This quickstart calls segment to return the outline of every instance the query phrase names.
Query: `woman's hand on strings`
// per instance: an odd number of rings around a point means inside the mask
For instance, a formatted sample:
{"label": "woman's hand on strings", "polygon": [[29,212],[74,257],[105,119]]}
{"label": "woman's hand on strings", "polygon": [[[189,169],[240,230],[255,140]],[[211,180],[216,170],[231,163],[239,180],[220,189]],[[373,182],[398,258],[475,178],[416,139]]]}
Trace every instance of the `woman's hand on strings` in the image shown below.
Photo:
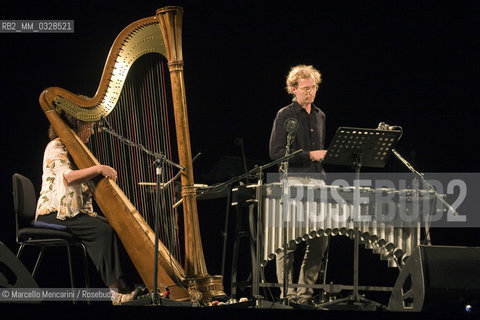
{"label": "woman's hand on strings", "polygon": [[108,179],[112,179],[114,181],[118,180],[117,179],[117,174],[116,170],[109,166],[105,165],[99,165],[99,170],[100,174],[104,177]]}

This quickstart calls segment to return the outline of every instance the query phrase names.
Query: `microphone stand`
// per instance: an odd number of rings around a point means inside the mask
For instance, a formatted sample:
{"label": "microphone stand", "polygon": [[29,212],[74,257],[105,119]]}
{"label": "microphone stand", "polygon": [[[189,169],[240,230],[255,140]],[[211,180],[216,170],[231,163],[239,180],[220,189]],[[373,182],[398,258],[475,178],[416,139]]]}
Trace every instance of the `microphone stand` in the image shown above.
{"label": "microphone stand", "polygon": [[[152,295],[152,305],[161,305],[161,300],[158,291],[158,259],[159,237],[159,228],[158,230],[161,203],[160,200],[161,196],[161,192],[169,183],[162,183],[163,170],[166,163],[181,170],[185,170],[185,168],[171,161],[162,153],[156,153],[147,149],[142,145],[134,142],[122,136],[113,130],[105,126],[101,126],[102,130],[115,137],[121,142],[125,144],[139,149],[149,155],[153,156],[155,159],[154,163],[156,175],[156,204],[154,221],[155,225],[154,229],[155,237],[154,269],[154,285]],[[104,121],[108,124],[104,118],[101,120]]]}
{"label": "microphone stand", "polygon": [[154,286],[152,296],[152,305],[160,305],[160,297],[159,297],[157,280],[158,274],[158,249],[159,243],[158,245],[159,239],[159,213],[161,204],[160,201],[160,194],[161,186],[162,176],[165,160],[157,156],[154,162],[156,170],[156,197],[155,220],[154,218],[155,224],[154,230],[155,238],[154,269]]}
{"label": "microphone stand", "polygon": [[256,165],[255,167],[246,173],[232,178],[228,181],[217,184],[210,187],[208,189],[197,195],[197,197],[202,196],[214,190],[223,188],[225,186],[248,178],[253,177],[263,176],[263,171],[268,168],[281,163],[290,158],[304,151],[303,149],[299,149],[286,156],[261,166]]}
{"label": "microphone stand", "polygon": [[[258,165],[246,173],[219,184],[215,185],[204,191],[197,196],[203,195],[211,191],[239,181],[253,177],[257,177],[257,189],[256,193],[257,211],[256,240],[256,262],[260,261],[260,251],[262,248],[260,244],[261,226],[261,221],[263,205],[262,203],[263,199],[263,182],[264,170],[281,163],[298,154],[304,151],[303,149],[299,149],[281,158],[261,166]],[[257,306],[259,305],[258,301],[261,297],[259,294],[259,274],[255,265],[252,274],[252,295],[257,301]]]}
{"label": "microphone stand", "polygon": [[[244,172],[247,173],[248,171],[246,158],[244,145],[243,138],[236,138],[234,142],[235,142],[235,144],[239,145],[241,149],[242,159],[244,168]],[[247,178],[247,182],[248,184],[248,180]]]}
{"label": "microphone stand", "polygon": [[[257,166],[248,173],[248,175],[254,174],[257,178],[257,188],[256,192],[257,210],[256,239],[256,264],[260,261],[260,255],[261,245],[260,240],[262,228],[261,222],[263,206],[263,174],[264,170],[268,168],[288,160],[290,158],[302,152],[303,148],[296,151],[287,155],[282,158],[273,161],[265,165],[261,166]],[[252,295],[256,300],[257,308],[259,305],[258,300],[262,299],[259,293],[259,273],[257,267],[259,266],[255,265],[252,275]],[[241,176],[239,180],[245,178]]]}
{"label": "microphone stand", "polygon": [[[424,178],[424,174],[418,171],[404,158],[394,149],[391,149],[392,153],[415,175],[422,181],[425,186],[427,186],[429,191],[432,192],[436,199],[442,202],[442,204],[450,210],[455,216],[459,216],[459,213],[442,197],[439,194],[433,186]],[[426,238],[425,240],[428,246],[431,244],[430,232],[430,228],[429,224],[425,223],[425,232]]]}
{"label": "microphone stand", "polygon": [[[392,152],[396,157],[398,159],[415,175],[422,181],[425,186],[427,186],[429,191],[432,192],[436,199],[438,199],[443,205],[449,209],[449,212],[452,212],[455,216],[459,216],[459,214],[444,198],[440,196],[436,190],[429,182],[424,179],[424,174],[419,172],[404,158],[394,149],[392,148]],[[384,122],[380,122],[377,129],[386,130],[395,130],[399,129],[403,134],[403,130],[401,126],[390,126]],[[429,224],[425,223],[425,231],[426,237],[425,241],[429,246],[431,244]]]}
{"label": "microphone stand", "polygon": [[[280,166],[280,170],[283,174],[282,193],[281,201],[280,201],[283,206],[283,215],[282,219],[283,231],[283,288],[283,304],[288,305],[287,293],[288,287],[288,274],[287,261],[288,243],[286,219],[288,211],[289,199],[288,171],[288,160],[284,160]],[[290,152],[291,145],[293,141],[294,136],[293,131],[287,134],[287,141],[286,145],[285,156],[289,156]]]}

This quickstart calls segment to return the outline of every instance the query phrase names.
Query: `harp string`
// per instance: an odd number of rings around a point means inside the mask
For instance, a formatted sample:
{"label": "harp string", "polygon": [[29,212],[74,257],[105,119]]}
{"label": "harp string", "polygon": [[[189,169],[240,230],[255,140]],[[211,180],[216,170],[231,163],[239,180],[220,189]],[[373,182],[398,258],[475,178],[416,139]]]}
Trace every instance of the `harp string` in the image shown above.
{"label": "harp string", "polygon": [[[168,119],[166,104],[162,104],[161,95],[158,94],[159,91],[166,92],[164,88],[164,81],[162,81],[163,87],[157,88],[156,85],[156,74],[163,75],[160,69],[161,64],[157,64],[155,67],[155,72],[147,72],[148,75],[145,88],[146,97],[149,93],[152,97],[151,101],[152,101],[154,105],[163,105],[159,110],[161,113],[161,119]],[[176,210],[174,215],[171,220],[168,216],[161,215],[162,221],[160,222],[168,227],[165,230],[169,233],[166,237],[166,243],[167,247],[172,248],[172,251],[177,251],[175,237],[176,230],[175,225],[172,224],[176,218]],[[160,126],[151,126],[155,131],[153,135],[160,138],[163,140],[162,145],[166,146],[166,150],[171,150],[168,135],[169,135],[168,128],[168,121],[166,121]],[[166,190],[161,199],[161,207],[165,208],[174,202],[174,190],[172,188]],[[173,176],[173,167],[167,166],[162,169],[168,172],[167,177],[170,178]],[[152,131],[149,132],[150,142],[153,143],[152,135]],[[150,103],[146,101],[145,106],[150,110]],[[155,118],[148,116],[148,121],[155,121]],[[160,129],[161,133],[156,132]],[[148,111],[146,114],[151,115]],[[167,154],[171,154],[171,152],[167,152]],[[163,178],[162,181],[167,182]]]}
{"label": "harp string", "polygon": [[[182,263],[181,259],[180,250],[180,237],[178,221],[179,221],[178,214],[178,210],[175,206],[174,211],[174,219],[171,220],[172,226],[172,230],[176,230],[174,231],[172,239],[173,243],[175,243],[176,249],[179,253],[178,262]],[[167,92],[165,74],[169,72],[168,68],[165,68],[165,63],[163,60],[159,67],[160,68],[159,72],[162,77],[162,88],[163,92]],[[160,96],[162,102],[165,107],[161,109],[164,110],[166,119],[170,119],[170,117],[167,106],[167,96],[163,94],[163,100]],[[169,128],[170,121],[167,121],[165,128],[166,133],[165,138],[168,141],[173,141],[173,137],[171,137],[170,132],[170,126]],[[171,203],[176,203],[177,201],[175,191],[176,190],[172,189],[171,196]],[[172,144],[168,142],[168,153],[172,155]],[[172,167],[170,168],[172,178],[175,174]]]}
{"label": "harp string", "polygon": [[[171,134],[169,130],[169,121],[164,62],[163,57],[158,54],[147,54],[136,61],[131,68],[116,106],[107,118],[109,123],[114,131],[133,142],[144,146],[150,151],[163,154],[169,159],[175,161],[172,157]],[[91,140],[89,146],[92,151],[102,163],[114,167],[118,173],[117,183],[148,224],[154,230],[156,202],[156,186],[142,185],[143,182],[153,183],[157,180],[154,163],[155,159],[138,149],[121,142],[119,139],[104,132],[98,132]],[[175,195],[174,184],[172,183],[160,191],[160,214],[159,233],[160,239],[173,255],[180,263],[180,237],[178,233],[178,211],[172,207],[175,202]],[[167,182],[176,174],[171,166],[165,165],[162,171],[162,182]]]}
{"label": "harp string", "polygon": [[[167,230],[171,232],[168,236],[168,246],[174,249],[171,250],[179,250],[175,245],[176,243],[175,238],[176,230],[178,230],[173,223],[175,222],[176,218],[176,211],[174,208],[174,214],[171,219],[166,219],[165,223],[168,227]],[[151,73],[150,80],[150,86],[149,91],[154,93],[154,103],[165,106],[161,108],[162,116],[163,119],[168,119],[168,108],[166,108],[166,104],[162,102],[161,95],[158,95],[159,90],[158,88],[157,90],[153,87],[154,81],[153,73]],[[160,135],[164,141],[164,145],[166,146],[167,154],[171,154],[171,145],[168,138],[169,134],[168,121],[166,121],[164,125],[154,127],[163,129],[163,131]],[[167,206],[175,202],[174,196],[175,196],[173,187],[169,190],[167,190],[166,195],[164,206]],[[164,75],[159,67],[163,64],[155,65],[156,73],[163,76],[161,84],[164,86],[160,88],[163,92],[166,92],[165,88]],[[170,173],[168,175],[169,178],[173,176],[173,168],[169,166],[163,168]],[[163,95],[165,97],[167,96]]]}

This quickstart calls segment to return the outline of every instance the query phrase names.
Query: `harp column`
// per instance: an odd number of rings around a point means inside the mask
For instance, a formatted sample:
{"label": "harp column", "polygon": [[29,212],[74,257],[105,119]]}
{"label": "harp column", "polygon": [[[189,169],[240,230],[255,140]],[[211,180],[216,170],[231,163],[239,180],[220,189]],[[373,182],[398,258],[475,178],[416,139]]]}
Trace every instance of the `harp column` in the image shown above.
{"label": "harp column", "polygon": [[217,296],[225,295],[221,276],[209,276],[204,257],[200,232],[196,199],[196,192],[193,186],[194,181],[191,148],[183,71],[182,30],[183,9],[180,7],[171,6],[159,9],[156,13],[165,43],[166,52],[170,74],[177,141],[180,165],[184,167],[181,177],[185,232],[185,267],[186,277],[185,282],[192,294],[196,295],[199,300],[207,301]]}

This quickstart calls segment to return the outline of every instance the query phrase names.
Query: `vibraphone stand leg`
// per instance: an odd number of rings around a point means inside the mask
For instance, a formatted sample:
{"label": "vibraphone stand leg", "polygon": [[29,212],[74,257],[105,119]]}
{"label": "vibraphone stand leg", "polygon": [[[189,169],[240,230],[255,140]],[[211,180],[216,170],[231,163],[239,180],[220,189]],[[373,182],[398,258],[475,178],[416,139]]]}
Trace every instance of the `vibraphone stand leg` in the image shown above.
{"label": "vibraphone stand leg", "polygon": [[[254,224],[255,226],[255,217],[254,213],[256,206],[253,202],[243,207],[240,203],[237,206],[237,211],[236,213],[237,217],[235,231],[235,241],[233,246],[232,259],[231,284],[231,298],[237,298],[237,287],[248,287],[252,285],[252,279],[254,270],[256,267],[255,233]],[[240,245],[243,238],[247,238],[250,247],[252,271],[249,275],[247,279],[241,282],[237,282],[238,261]],[[245,209],[248,209],[248,231],[242,229],[243,223],[243,219],[242,215],[245,214]]]}
{"label": "vibraphone stand leg", "polygon": [[228,186],[228,191],[227,195],[226,208],[225,216],[224,229],[222,233],[223,239],[222,259],[221,270],[221,274],[224,278],[225,276],[226,259],[227,253],[228,229],[230,215],[231,197],[232,189],[230,184],[230,186]]}

